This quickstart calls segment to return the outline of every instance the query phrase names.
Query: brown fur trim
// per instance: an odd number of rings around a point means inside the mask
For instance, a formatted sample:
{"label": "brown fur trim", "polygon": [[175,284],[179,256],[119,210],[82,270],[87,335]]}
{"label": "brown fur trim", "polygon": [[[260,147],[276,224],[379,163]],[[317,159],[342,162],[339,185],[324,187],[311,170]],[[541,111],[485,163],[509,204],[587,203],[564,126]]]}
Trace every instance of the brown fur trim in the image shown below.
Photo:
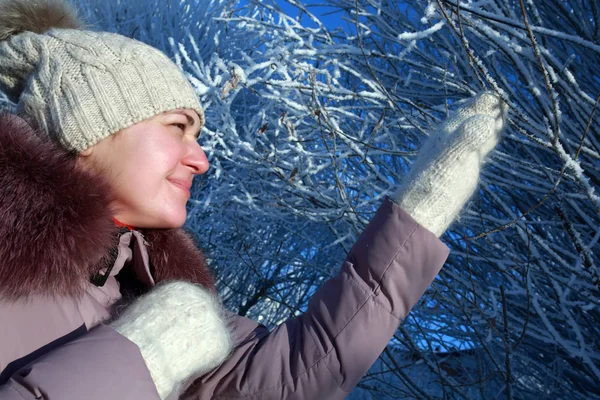
{"label": "brown fur trim", "polygon": [[32,294],[76,294],[81,288],[81,282],[95,272],[95,266],[115,243],[115,229],[109,209],[108,187],[101,179],[83,171],[77,167],[75,158],[34,132],[22,119],[4,113],[0,119],[0,241],[0,295],[11,298]]}
{"label": "brown fur trim", "polygon": [[62,0],[0,0],[0,41],[6,40],[12,36],[25,31],[39,33],[43,33],[52,28],[77,29],[82,28],[82,23],[78,18],[76,9],[66,1]]}
{"label": "brown fur trim", "polygon": [[216,291],[211,273],[203,254],[196,246],[194,242],[186,232],[181,229],[160,230],[143,230],[142,232],[146,240],[149,244],[148,248],[149,256],[153,270],[152,273],[154,278],[157,283],[169,280],[182,280],[199,284],[212,290]]}

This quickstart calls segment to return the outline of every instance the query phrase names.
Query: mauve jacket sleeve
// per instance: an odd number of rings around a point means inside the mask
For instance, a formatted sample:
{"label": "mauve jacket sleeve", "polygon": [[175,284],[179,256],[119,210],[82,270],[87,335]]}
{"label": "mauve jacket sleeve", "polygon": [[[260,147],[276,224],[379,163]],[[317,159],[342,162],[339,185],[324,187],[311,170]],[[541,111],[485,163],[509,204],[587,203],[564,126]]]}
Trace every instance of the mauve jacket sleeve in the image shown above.
{"label": "mauve jacket sleeve", "polygon": [[131,400],[159,400],[158,393],[137,346],[108,326],[100,325],[78,338],[37,359],[26,367],[17,372],[9,382],[0,387],[0,399],[5,400],[41,399],[56,400],[104,400],[108,399]]}
{"label": "mauve jacket sleeve", "polygon": [[449,250],[436,236],[421,226],[391,200],[386,199],[351,250],[338,275],[326,282],[313,296],[304,315],[288,320],[270,332],[263,326],[242,317],[231,316],[236,346],[229,359],[215,371],[195,381],[182,398],[187,399],[240,399],[281,400],[344,399],[360,380],[387,345],[403,319],[432,282],[446,260]]}

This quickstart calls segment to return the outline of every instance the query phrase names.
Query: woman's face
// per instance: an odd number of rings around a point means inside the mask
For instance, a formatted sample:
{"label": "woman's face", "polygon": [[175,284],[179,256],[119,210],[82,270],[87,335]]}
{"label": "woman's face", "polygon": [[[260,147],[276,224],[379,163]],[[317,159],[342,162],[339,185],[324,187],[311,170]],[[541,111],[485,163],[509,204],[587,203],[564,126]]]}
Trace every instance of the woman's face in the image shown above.
{"label": "woman's face", "polygon": [[199,115],[193,110],[182,109],[165,113],[135,124],[103,140],[80,154],[81,162],[108,178],[112,190],[114,217],[122,223],[139,228],[175,228],[183,225],[186,217],[186,204],[190,195],[190,189],[194,175],[205,173],[209,166],[207,158],[197,141],[201,125]]}

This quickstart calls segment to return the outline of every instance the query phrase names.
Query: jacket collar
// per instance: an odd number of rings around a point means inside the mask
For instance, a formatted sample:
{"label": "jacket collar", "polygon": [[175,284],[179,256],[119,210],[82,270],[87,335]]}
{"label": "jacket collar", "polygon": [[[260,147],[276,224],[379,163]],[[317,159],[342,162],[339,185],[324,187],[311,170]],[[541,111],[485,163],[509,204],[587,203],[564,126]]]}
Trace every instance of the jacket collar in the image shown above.
{"label": "jacket collar", "polygon": [[[143,249],[135,274],[146,286],[166,280],[186,280],[214,289],[213,281],[204,257],[191,238],[182,229],[132,231],[125,239],[121,230],[114,225],[109,208],[110,198],[108,185],[100,177],[78,168],[76,159],[27,125],[21,118],[7,114],[0,114],[0,239],[0,298],[14,299],[31,295],[78,295],[82,293],[84,282],[113,267],[123,240],[135,238]],[[139,272],[147,268],[146,278]]]}

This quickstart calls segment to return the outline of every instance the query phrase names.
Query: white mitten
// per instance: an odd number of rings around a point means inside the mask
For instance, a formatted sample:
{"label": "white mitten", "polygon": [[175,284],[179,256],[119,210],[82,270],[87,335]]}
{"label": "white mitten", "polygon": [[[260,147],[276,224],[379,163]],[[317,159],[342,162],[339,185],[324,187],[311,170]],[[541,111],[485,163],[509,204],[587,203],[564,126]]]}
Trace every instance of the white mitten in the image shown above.
{"label": "white mitten", "polygon": [[485,92],[469,101],[433,132],[421,150],[419,155],[402,185],[393,196],[393,200],[412,216],[415,220],[435,234],[439,236],[448,228],[477,187],[480,170],[486,156],[497,144],[505,124],[506,112],[506,104],[492,92]]}
{"label": "white mitten", "polygon": [[185,282],[176,281],[160,285],[138,299],[116,320],[109,325],[136,344],[139,348],[160,395],[161,399],[177,398],[179,393],[185,389],[185,384],[220,365],[230,353],[232,346],[231,338],[222,314],[222,309],[218,298],[206,289],[197,285]]}

